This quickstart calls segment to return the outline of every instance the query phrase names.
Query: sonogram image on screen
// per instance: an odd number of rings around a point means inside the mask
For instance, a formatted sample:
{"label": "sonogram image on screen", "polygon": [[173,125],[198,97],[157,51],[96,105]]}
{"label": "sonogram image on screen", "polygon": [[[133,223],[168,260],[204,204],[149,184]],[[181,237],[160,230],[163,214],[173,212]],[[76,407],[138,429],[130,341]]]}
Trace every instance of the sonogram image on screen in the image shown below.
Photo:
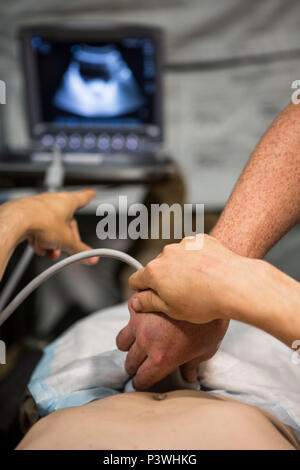
{"label": "sonogram image on screen", "polygon": [[155,49],[154,41],[149,38],[124,38],[119,40],[103,41],[55,40],[45,37],[35,36],[31,43],[37,66],[40,122],[49,123],[60,126],[75,126],[80,125],[105,126],[109,125],[118,126],[153,124],[155,120],[156,86],[156,72]]}
{"label": "sonogram image on screen", "polygon": [[132,72],[114,45],[110,45],[99,47],[84,45],[74,45],[72,48],[72,58],[69,65],[62,78],[61,83],[53,98],[53,103],[56,107],[68,112],[84,117],[114,117],[133,112],[143,105],[144,98]]}

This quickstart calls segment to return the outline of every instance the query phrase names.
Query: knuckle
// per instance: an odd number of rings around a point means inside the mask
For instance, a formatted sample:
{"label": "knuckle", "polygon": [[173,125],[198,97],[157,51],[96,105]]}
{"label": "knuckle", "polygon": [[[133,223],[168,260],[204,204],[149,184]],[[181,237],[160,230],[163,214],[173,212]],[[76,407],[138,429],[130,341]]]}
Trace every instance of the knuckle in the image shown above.
{"label": "knuckle", "polygon": [[136,340],[137,346],[143,349],[147,349],[146,348],[148,344],[148,341],[147,332],[144,330],[140,332],[139,333],[136,338]]}
{"label": "knuckle", "polygon": [[147,264],[146,268],[147,275],[151,278],[155,277],[157,267],[157,263],[154,259]]}
{"label": "knuckle", "polygon": [[155,366],[161,366],[165,363],[166,359],[165,353],[157,351],[152,356],[152,362],[154,365]]}
{"label": "knuckle", "polygon": [[163,250],[163,254],[169,254],[174,252],[175,249],[176,251],[177,246],[178,245],[174,243],[172,244],[168,244],[164,246]]}
{"label": "knuckle", "polygon": [[196,236],[194,235],[188,235],[190,236],[185,236],[180,242],[179,244],[184,247],[185,247],[186,243],[190,243],[190,242],[195,240],[196,238]]}

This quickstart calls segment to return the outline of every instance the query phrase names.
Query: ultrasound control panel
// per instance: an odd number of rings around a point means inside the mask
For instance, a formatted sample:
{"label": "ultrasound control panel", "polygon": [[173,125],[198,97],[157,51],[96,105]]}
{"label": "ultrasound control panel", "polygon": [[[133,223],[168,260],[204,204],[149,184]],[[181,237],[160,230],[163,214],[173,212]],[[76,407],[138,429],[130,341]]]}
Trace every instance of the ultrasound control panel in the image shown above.
{"label": "ultrasound control panel", "polygon": [[118,132],[114,133],[104,132],[87,132],[85,133],[76,131],[68,133],[66,132],[50,133],[46,133],[36,140],[35,148],[39,150],[49,150],[54,148],[58,148],[64,152],[98,152],[103,153],[136,152],[147,152],[153,150],[155,146],[150,144],[149,139],[142,135],[134,133],[124,133]]}

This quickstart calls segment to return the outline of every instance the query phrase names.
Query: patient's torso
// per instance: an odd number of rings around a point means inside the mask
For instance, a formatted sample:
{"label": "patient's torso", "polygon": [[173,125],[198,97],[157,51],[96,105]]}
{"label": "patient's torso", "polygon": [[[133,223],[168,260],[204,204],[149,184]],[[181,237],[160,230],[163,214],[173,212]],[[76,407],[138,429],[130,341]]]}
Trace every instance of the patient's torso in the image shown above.
{"label": "patient's torso", "polygon": [[180,390],[163,394],[144,392],[126,393],[95,401],[80,407],[63,409],[53,413],[37,423],[21,443],[20,448],[99,449],[237,449],[292,449],[291,445],[268,419],[256,408],[237,402],[224,400],[208,393],[190,390]]}

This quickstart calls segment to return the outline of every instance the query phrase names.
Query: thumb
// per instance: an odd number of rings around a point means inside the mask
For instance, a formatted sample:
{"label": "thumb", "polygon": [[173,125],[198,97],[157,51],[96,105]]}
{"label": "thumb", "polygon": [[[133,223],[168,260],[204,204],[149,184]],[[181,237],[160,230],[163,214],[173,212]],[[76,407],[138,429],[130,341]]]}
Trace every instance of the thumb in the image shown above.
{"label": "thumb", "polygon": [[167,316],[169,311],[167,304],[151,289],[147,289],[139,292],[133,295],[131,299],[131,304],[134,310],[139,313],[144,313],[148,312],[151,313],[156,312],[165,313]]}
{"label": "thumb", "polygon": [[[74,236],[74,234],[70,228],[67,238],[65,241],[64,246],[62,247],[64,251],[65,251],[70,255],[72,255],[81,252],[91,250],[92,248],[88,245],[81,241],[81,239]],[[89,265],[93,265],[97,263],[99,258],[97,257],[93,257],[82,261],[85,264]]]}

